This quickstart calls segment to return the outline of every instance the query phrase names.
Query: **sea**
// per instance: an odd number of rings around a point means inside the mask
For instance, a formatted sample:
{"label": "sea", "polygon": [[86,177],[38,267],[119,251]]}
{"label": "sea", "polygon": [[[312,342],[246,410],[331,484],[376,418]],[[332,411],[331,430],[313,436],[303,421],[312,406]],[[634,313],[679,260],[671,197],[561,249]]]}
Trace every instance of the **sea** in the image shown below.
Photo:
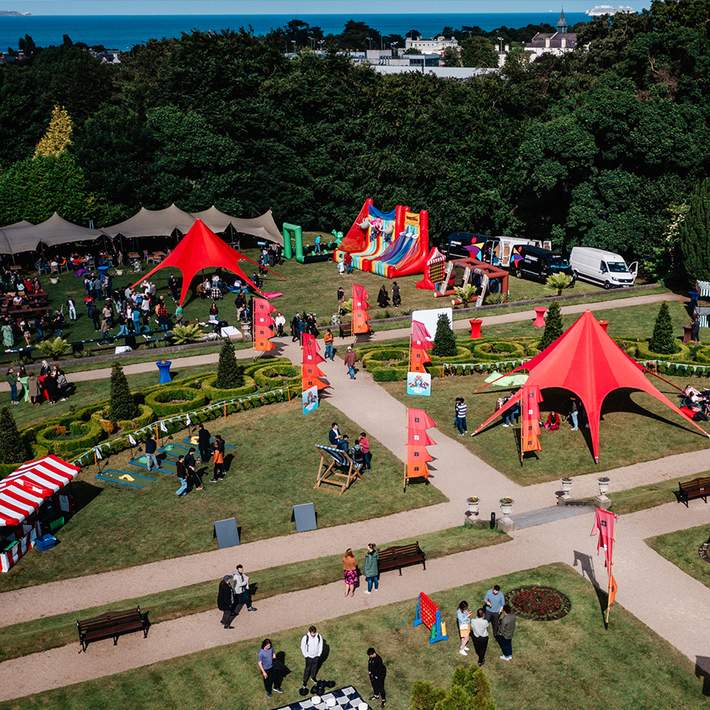
{"label": "sea", "polygon": [[[58,16],[0,16],[0,51],[10,47],[17,48],[19,37],[30,34],[38,46],[60,44],[65,33],[73,40],[123,51],[152,38],[173,38],[192,30],[215,31],[227,29],[251,28],[255,34],[260,35],[283,26],[294,17],[321,28],[325,34],[341,32],[346,21],[352,19],[363,21],[383,34],[404,34],[413,29],[418,30],[425,38],[436,36],[445,27],[478,26],[488,31],[503,26],[515,28],[545,22],[554,25],[559,17],[559,11],[516,13],[481,13],[373,14],[351,15],[342,14],[180,15],[107,15],[85,16],[76,15]],[[568,25],[591,20],[584,13],[567,12]]]}

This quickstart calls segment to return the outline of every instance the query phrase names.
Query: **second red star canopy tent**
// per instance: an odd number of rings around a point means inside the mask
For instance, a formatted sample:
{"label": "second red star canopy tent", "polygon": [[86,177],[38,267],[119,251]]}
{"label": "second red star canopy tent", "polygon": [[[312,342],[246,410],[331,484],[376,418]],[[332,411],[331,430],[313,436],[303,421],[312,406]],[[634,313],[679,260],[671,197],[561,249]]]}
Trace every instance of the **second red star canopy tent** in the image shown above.
{"label": "second red star canopy tent", "polygon": [[[593,454],[595,461],[599,461],[599,431],[601,411],[605,398],[618,388],[644,392],[657,399],[694,426],[706,436],[710,436],[695,422],[690,419],[662,393],[651,384],[644,374],[649,371],[625,353],[614,341],[588,310],[561,336],[543,351],[511,372],[526,370],[530,373],[526,386],[537,386],[541,390],[555,388],[567,390],[579,398],[587,414]],[[477,428],[475,435],[521,400],[521,389]]]}
{"label": "second red star canopy tent", "polygon": [[202,221],[198,219],[179,242],[174,250],[154,268],[135,283],[133,288],[150,277],[159,270],[168,267],[178,268],[182,274],[182,285],[179,304],[183,304],[193,279],[201,270],[209,268],[219,268],[228,270],[250,285],[257,293],[262,294],[252,281],[242,270],[239,265],[239,261],[246,261],[257,266],[257,263],[229,246],[208,228]]}

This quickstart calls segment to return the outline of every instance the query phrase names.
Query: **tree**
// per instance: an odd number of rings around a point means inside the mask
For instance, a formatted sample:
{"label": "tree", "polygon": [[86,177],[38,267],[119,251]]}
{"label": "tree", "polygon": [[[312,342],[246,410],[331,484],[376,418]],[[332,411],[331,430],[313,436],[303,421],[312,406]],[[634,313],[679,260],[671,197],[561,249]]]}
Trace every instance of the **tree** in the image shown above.
{"label": "tree", "polygon": [[65,108],[57,105],[53,107],[49,125],[44,135],[37,145],[34,153],[34,157],[57,157],[64,153],[71,143],[72,139],[73,126],[71,118]]}
{"label": "tree", "polygon": [[553,342],[563,334],[563,328],[561,314],[559,303],[555,301],[551,304],[546,317],[544,332],[538,346],[542,351],[546,348]]}
{"label": "tree", "polygon": [[444,51],[442,57],[443,65],[449,67],[458,67],[462,65],[460,51],[453,47],[447,47]]}
{"label": "tree", "polygon": [[412,696],[410,702],[410,710],[433,710],[437,703],[445,698],[446,691],[433,685],[433,684],[427,681],[415,681],[412,688]]}
{"label": "tree", "polygon": [[231,389],[241,387],[244,383],[244,379],[243,368],[237,365],[233,343],[229,340],[225,340],[221,349],[219,359],[215,386],[220,389]]}
{"label": "tree", "polygon": [[649,347],[652,352],[663,354],[671,354],[676,352],[677,348],[673,332],[673,326],[668,306],[665,302],[661,304],[655,323],[652,336],[649,343]]}
{"label": "tree", "polygon": [[492,696],[490,683],[483,669],[471,665],[457,668],[453,675],[451,687],[448,692],[435,686],[429,682],[418,681],[414,683],[410,705],[410,710],[459,710],[463,708],[467,710],[495,710],[495,703]]}
{"label": "tree", "polygon": [[438,316],[436,332],[434,340],[434,346],[432,350],[433,354],[439,356],[455,356],[457,352],[456,340],[447,315],[442,314]]}
{"label": "tree", "polygon": [[0,462],[5,464],[12,463],[23,462],[31,456],[31,451],[25,439],[20,435],[14,418],[7,407],[3,407],[0,411]]}
{"label": "tree", "polygon": [[567,274],[560,272],[549,275],[545,283],[545,287],[556,292],[559,297],[563,290],[571,286],[572,282],[572,277]]}
{"label": "tree", "polygon": [[112,367],[110,386],[109,415],[109,419],[115,422],[121,420],[132,420],[138,415],[138,408],[131,393],[127,379],[120,364],[115,362]]}
{"label": "tree", "polygon": [[498,55],[492,42],[485,38],[480,36],[471,36],[461,41],[461,58],[463,66],[470,67],[498,67]]}
{"label": "tree", "polygon": [[710,179],[706,178],[697,186],[690,199],[689,208],[680,228],[680,242],[684,268],[691,280],[710,280]]}

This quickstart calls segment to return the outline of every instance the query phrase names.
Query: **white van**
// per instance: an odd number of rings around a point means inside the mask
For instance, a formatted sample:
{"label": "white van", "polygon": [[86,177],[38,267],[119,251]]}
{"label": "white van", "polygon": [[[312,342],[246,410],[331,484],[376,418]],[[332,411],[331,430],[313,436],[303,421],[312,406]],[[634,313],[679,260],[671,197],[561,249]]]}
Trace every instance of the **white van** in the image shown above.
{"label": "white van", "polygon": [[573,247],[569,261],[574,277],[601,285],[606,289],[621,287],[629,287],[634,285],[638,270],[638,262],[627,265],[623,257],[615,253],[600,249],[585,247]]}

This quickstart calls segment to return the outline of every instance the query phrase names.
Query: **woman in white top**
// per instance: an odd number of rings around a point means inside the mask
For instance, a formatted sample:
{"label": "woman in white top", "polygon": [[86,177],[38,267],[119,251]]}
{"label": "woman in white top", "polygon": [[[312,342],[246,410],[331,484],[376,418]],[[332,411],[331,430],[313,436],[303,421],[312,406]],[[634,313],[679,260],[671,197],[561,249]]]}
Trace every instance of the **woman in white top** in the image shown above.
{"label": "woman in white top", "polygon": [[471,628],[473,636],[473,642],[474,648],[478,657],[478,666],[484,666],[485,658],[488,642],[488,634],[489,622],[485,617],[485,612],[480,607],[477,611],[476,616],[471,622]]}
{"label": "woman in white top", "polygon": [[460,642],[459,653],[464,656],[468,655],[467,646],[470,634],[470,618],[471,614],[466,601],[461,601],[457,610],[457,620],[459,628]]}

